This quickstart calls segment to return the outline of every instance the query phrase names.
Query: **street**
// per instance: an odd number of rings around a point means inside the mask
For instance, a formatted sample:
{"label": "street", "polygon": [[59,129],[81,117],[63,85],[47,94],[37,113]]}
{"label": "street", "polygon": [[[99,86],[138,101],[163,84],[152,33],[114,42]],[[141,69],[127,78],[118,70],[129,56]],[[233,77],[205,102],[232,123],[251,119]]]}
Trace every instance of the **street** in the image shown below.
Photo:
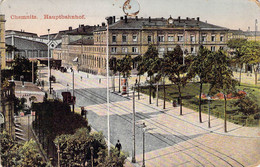
{"label": "street", "polygon": [[[136,101],[135,105],[136,111],[136,158],[138,166],[142,166],[143,150],[143,137],[142,124],[144,121],[147,126],[145,133],[145,160],[146,166],[236,166],[256,166],[260,159],[260,133],[259,128],[253,127],[243,127],[232,123],[228,123],[228,133],[223,133],[223,120],[212,116],[211,121],[211,129],[207,128],[207,114],[202,114],[204,123],[198,123],[198,115],[195,111],[185,108],[183,110],[183,116],[179,116],[179,107],[174,107],[168,102],[165,110],[162,109],[162,100],[159,100],[159,106],[155,106],[155,98],[153,104],[149,105],[147,96],[141,93],[141,99]],[[102,131],[107,139],[107,117],[106,94],[106,80],[104,76],[96,76],[80,72],[75,72],[75,83],[76,111],[80,113],[80,107],[84,106],[88,113],[87,118],[92,127],[98,131]],[[110,141],[114,146],[119,139],[121,143],[123,151],[128,153],[131,159],[133,147],[133,142],[132,127],[133,109],[132,91],[128,96],[115,93],[110,93]],[[61,92],[68,90],[72,92],[72,76],[71,72],[63,73],[52,69],[52,74],[56,77],[57,83],[51,84],[59,98],[61,98]],[[41,70],[42,76],[47,76],[47,68]],[[102,78],[100,83],[98,78]],[[48,89],[47,84],[44,89]],[[133,84],[133,78],[130,84]]]}

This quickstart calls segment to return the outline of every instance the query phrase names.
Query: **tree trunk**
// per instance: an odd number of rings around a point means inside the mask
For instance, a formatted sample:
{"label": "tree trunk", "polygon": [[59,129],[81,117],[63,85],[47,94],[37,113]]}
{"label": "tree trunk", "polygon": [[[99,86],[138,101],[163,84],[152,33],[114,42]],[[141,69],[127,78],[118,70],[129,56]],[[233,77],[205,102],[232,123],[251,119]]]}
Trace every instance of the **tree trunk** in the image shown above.
{"label": "tree trunk", "polygon": [[166,95],[165,82],[165,77],[163,78],[163,82],[164,96],[163,105],[163,109],[167,108],[166,107],[165,103],[166,99]]}
{"label": "tree trunk", "polygon": [[200,87],[199,100],[199,122],[202,123],[201,109],[201,101],[202,103],[201,96],[202,92],[203,84],[204,83],[200,82]]}
{"label": "tree trunk", "polygon": [[121,87],[120,82],[120,71],[119,73],[119,93],[121,92],[120,89],[120,85]]}
{"label": "tree trunk", "polygon": [[241,76],[243,65],[242,63],[240,66],[240,68],[239,81],[239,87],[241,84]]}
{"label": "tree trunk", "polygon": [[224,132],[227,132],[227,120],[226,107],[227,103],[226,99],[226,95],[224,93]]}
{"label": "tree trunk", "polygon": [[255,85],[257,85],[257,76],[258,68],[256,67],[255,66],[258,66],[256,65],[252,67],[254,68],[253,69],[255,74]]}
{"label": "tree trunk", "polygon": [[159,92],[159,80],[157,83],[157,88],[156,92],[157,90],[156,97],[156,106],[158,106]]}
{"label": "tree trunk", "polygon": [[113,92],[115,92],[115,74],[113,74]]}
{"label": "tree trunk", "polygon": [[152,85],[151,81],[151,77],[150,75],[150,80],[149,93],[149,104],[151,104],[151,89]]}
{"label": "tree trunk", "polygon": [[140,100],[140,75],[137,77],[139,77],[138,80],[139,78],[138,85],[138,100]]}
{"label": "tree trunk", "polygon": [[182,101],[181,90],[181,86],[182,85],[178,84],[179,96],[180,112],[180,115],[182,115]]}

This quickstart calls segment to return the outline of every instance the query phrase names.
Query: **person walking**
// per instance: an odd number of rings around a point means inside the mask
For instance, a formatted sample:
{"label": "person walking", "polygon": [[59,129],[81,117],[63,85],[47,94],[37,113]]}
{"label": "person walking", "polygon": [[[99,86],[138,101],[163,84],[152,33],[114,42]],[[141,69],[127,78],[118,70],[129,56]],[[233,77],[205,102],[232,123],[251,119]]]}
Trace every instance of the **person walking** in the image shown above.
{"label": "person walking", "polygon": [[120,141],[118,139],[116,146],[115,146],[119,152],[118,155],[119,156],[120,155],[120,151],[122,147]]}

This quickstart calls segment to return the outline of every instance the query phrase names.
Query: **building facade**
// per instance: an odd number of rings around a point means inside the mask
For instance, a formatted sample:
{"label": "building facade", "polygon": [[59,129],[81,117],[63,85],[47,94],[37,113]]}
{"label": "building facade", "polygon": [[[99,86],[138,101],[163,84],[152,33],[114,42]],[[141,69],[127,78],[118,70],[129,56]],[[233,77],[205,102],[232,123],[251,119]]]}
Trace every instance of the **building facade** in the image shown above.
{"label": "building facade", "polygon": [[[155,46],[158,50],[160,56],[161,56],[168,51],[172,51],[177,45],[181,46],[183,50],[190,54],[196,54],[200,45],[203,45],[212,51],[216,51],[219,49],[226,49],[228,38],[228,29],[226,28],[203,22],[198,18],[191,18],[181,19],[179,16],[177,19],[169,18],[131,18],[125,16],[116,21],[115,17],[108,17],[109,41],[109,57],[121,58],[126,55],[130,55],[133,57],[144,54],[150,45]],[[54,58],[56,57],[62,59],[63,63],[67,65],[75,66],[72,60],[78,59],[78,64],[76,64],[79,68],[81,70],[97,74],[105,74],[107,41],[107,27],[103,22],[102,25],[94,27],[93,36],[93,43],[74,43],[67,40],[65,36],[62,42],[63,47],[54,51]]]}

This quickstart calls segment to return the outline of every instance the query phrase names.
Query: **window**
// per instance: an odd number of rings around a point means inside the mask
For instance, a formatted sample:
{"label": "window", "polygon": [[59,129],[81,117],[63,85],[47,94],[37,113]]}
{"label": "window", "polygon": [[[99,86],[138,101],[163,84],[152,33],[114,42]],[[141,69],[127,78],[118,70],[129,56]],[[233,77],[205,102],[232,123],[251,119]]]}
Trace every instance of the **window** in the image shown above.
{"label": "window", "polygon": [[215,50],[215,46],[211,46],[211,51],[214,52]]}
{"label": "window", "polygon": [[112,38],[112,42],[116,42],[116,35],[113,35]]}
{"label": "window", "polygon": [[206,42],[207,40],[207,36],[206,35],[202,35],[202,42]]}
{"label": "window", "polygon": [[191,47],[191,53],[195,53],[195,47]]}
{"label": "window", "polygon": [[112,53],[116,53],[117,52],[117,48],[115,47],[111,47],[111,51]]}
{"label": "window", "polygon": [[161,53],[163,53],[165,49],[164,48],[160,48],[157,50]]}
{"label": "window", "polygon": [[219,49],[221,50],[224,50],[224,47],[222,46],[221,45]]}
{"label": "window", "polygon": [[211,39],[212,42],[216,41],[216,39],[215,35],[213,35],[212,34]]}
{"label": "window", "polygon": [[174,36],[170,35],[172,36],[168,36],[168,40],[169,42],[173,42],[174,40]]}
{"label": "window", "polygon": [[127,35],[122,35],[122,42],[127,42]]}
{"label": "window", "polygon": [[127,47],[123,47],[122,49],[122,53],[127,53]]}
{"label": "window", "polygon": [[195,42],[195,36],[193,35],[190,36],[190,41],[193,42]]}
{"label": "window", "polygon": [[159,35],[158,38],[158,42],[164,42],[164,35]]}
{"label": "window", "polygon": [[136,47],[132,47],[132,52],[134,53],[138,53],[138,48]]}
{"label": "window", "polygon": [[171,47],[166,49],[169,51],[171,51],[175,50]]}
{"label": "window", "polygon": [[152,37],[150,35],[146,37],[148,38],[147,39],[147,40],[149,44],[152,40]]}
{"label": "window", "polygon": [[183,40],[183,35],[178,35],[178,42],[182,42]]}
{"label": "window", "polygon": [[137,42],[137,35],[133,35],[133,42]]}
{"label": "window", "polygon": [[224,40],[224,35],[221,35],[220,37],[220,41],[223,42]]}

